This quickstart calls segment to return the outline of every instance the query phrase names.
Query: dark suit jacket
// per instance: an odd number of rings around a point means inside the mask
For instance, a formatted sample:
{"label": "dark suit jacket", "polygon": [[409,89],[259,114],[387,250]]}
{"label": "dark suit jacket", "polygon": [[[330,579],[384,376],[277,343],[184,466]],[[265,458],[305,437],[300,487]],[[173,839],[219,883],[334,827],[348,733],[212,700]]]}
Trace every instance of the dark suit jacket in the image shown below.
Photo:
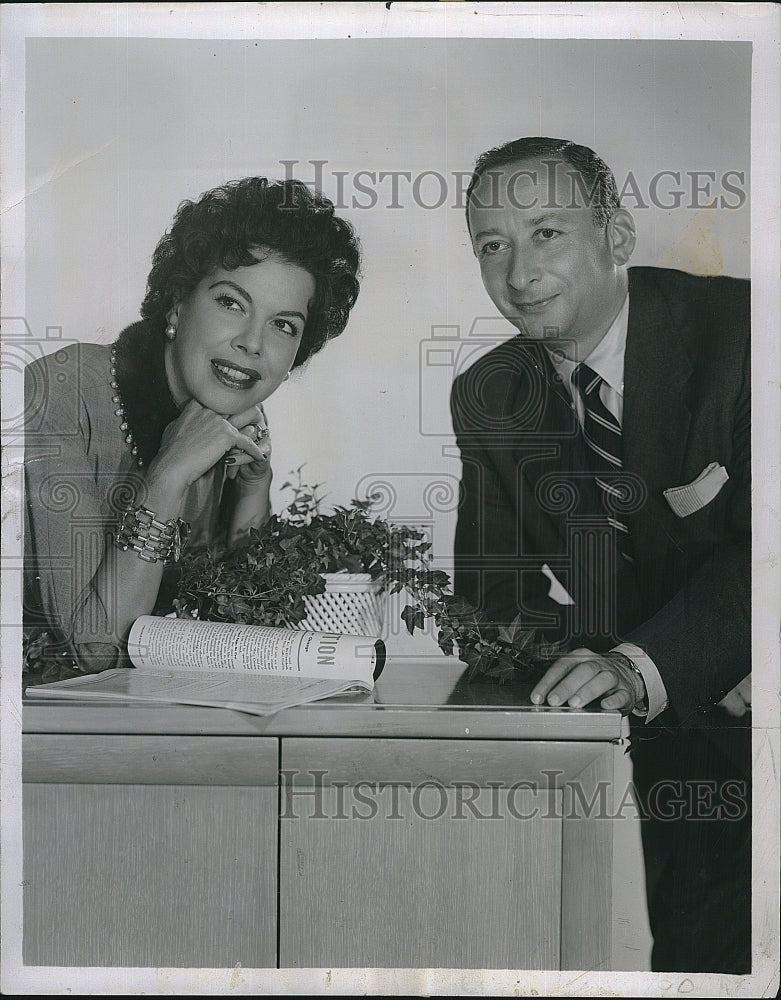
{"label": "dark suit jacket", "polygon": [[[624,639],[645,648],[658,668],[669,694],[670,710],[662,715],[673,725],[693,725],[750,671],[750,282],[729,278],[703,278],[672,270],[633,267],[629,272],[629,315],[625,362],[622,438],[624,474],[633,496],[620,515],[629,527],[634,566],[623,560],[589,516],[595,509],[582,440],[567,389],[559,384],[545,347],[517,336],[493,350],[453,381],[452,416],[463,463],[462,493],[455,542],[455,589],[498,621],[507,622],[518,616],[545,634],[602,651]],[[730,478],[711,502],[686,518],[677,517],[662,494],[665,489],[691,483],[711,461],[725,466]],[[576,602],[571,607],[558,604],[548,596],[550,584],[540,569],[546,563]]]}

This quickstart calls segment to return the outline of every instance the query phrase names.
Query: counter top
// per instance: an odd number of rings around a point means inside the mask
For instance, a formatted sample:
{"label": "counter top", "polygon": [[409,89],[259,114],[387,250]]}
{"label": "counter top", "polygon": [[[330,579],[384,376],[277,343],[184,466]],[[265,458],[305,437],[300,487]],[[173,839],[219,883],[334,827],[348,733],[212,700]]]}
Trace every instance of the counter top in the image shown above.
{"label": "counter top", "polygon": [[158,705],[134,703],[55,702],[24,700],[23,733],[75,734],[121,734],[340,737],[617,741],[629,735],[628,723],[618,712],[594,710],[532,706],[529,697],[531,685],[518,680],[504,685],[483,680],[468,682],[464,663],[443,656],[442,660],[417,661],[390,657],[371,695],[344,696],[289,709],[264,718],[226,709],[176,705]]}

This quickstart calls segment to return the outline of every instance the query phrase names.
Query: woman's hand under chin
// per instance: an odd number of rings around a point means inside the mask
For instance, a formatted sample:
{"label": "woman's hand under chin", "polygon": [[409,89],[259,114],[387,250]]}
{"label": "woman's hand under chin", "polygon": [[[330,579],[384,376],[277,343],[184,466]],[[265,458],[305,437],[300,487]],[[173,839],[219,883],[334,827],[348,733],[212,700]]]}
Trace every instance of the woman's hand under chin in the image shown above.
{"label": "woman's hand under chin", "polygon": [[259,453],[257,457],[241,450],[232,450],[226,458],[226,475],[234,481],[234,495],[232,515],[230,519],[227,538],[230,547],[245,540],[252,529],[260,529],[271,514],[270,491],[272,472],[270,463],[271,443],[263,406],[259,406],[230,418],[242,435],[253,440]]}
{"label": "woman's hand under chin", "polygon": [[235,465],[266,462],[265,454],[254,440],[240,431],[237,425],[246,426],[251,415],[261,412],[259,405],[228,419],[203,406],[195,400],[189,400],[176,420],[172,421],[164,431],[159,451],[148,467],[147,478],[149,505],[168,517],[177,515],[171,509],[180,506],[187,488],[229,454],[235,457]]}
{"label": "woman's hand under chin", "polygon": [[250,491],[270,484],[272,478],[271,459],[272,447],[266,418],[262,405],[258,404],[250,410],[234,416],[229,419],[242,434],[255,442],[263,456],[256,459],[239,449],[232,449],[225,460],[228,478],[236,480],[237,486],[241,492]]}

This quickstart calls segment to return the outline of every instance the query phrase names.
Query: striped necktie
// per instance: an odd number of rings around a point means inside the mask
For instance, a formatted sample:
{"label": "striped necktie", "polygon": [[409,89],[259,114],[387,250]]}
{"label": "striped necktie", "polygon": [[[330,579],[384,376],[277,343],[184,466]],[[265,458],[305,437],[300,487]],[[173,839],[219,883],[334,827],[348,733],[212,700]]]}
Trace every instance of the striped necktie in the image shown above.
{"label": "striped necktie", "polygon": [[[604,380],[587,365],[582,362],[574,371],[572,381],[579,391],[584,404],[583,435],[588,448],[588,457],[595,481],[607,512],[607,522],[625,536],[628,532],[627,526],[612,514],[614,505],[610,503],[611,496],[620,499],[623,495],[622,490],[615,485],[616,474],[622,470],[621,427],[617,419],[604,405],[600,396],[600,388]],[[624,549],[624,544],[620,543],[619,547],[624,555],[629,558]]]}

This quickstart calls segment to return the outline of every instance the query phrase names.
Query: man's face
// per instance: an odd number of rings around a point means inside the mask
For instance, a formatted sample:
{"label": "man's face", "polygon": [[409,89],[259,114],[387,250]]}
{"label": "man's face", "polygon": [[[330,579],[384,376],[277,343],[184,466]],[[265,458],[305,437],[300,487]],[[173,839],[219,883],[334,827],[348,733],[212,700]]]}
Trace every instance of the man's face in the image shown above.
{"label": "man's face", "polygon": [[523,334],[531,339],[557,338],[574,343],[569,353],[579,355],[581,361],[605,333],[625,295],[609,230],[595,224],[586,186],[573,167],[561,162],[528,160],[489,170],[481,177],[470,201],[469,216],[474,251],[480,264],[483,283],[496,308]]}

